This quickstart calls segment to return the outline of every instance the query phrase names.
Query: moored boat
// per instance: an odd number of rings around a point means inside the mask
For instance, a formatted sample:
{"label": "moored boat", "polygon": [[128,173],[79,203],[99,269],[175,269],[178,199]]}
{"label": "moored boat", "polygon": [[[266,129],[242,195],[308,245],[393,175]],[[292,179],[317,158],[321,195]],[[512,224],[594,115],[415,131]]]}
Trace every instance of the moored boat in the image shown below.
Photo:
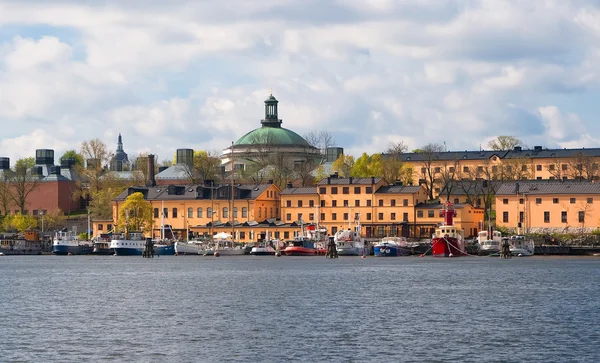
{"label": "moored boat", "polygon": [[203,254],[204,249],[202,243],[186,242],[180,241],[176,241],[174,244],[175,254],[178,255],[186,255],[190,254],[195,255]]}
{"label": "moored boat", "polygon": [[0,237],[0,253],[7,255],[34,255],[42,253],[43,245],[39,238],[39,234],[35,231],[26,231],[24,235],[10,234],[5,234]]}
{"label": "moored boat", "polygon": [[[115,255],[120,256],[142,255],[146,242],[146,240],[143,233],[139,232],[132,232],[128,233],[114,234],[109,247],[114,250]],[[153,242],[154,253],[158,255],[174,255],[175,251],[174,244],[166,244]]]}
{"label": "moored boat", "polygon": [[443,221],[441,225],[435,229],[435,232],[432,238],[432,255],[438,257],[452,257],[465,256],[466,254],[464,243],[463,231],[458,229],[453,223],[453,219],[456,215],[456,212],[452,203],[448,202],[444,203],[440,212],[441,216],[443,217]]}
{"label": "moored boat", "polygon": [[374,245],[374,255],[380,257],[388,257],[405,256],[410,255],[410,249],[407,242],[406,238],[402,237],[384,237],[381,241]]}
{"label": "moored boat", "polygon": [[291,244],[285,248],[284,253],[289,256],[313,256],[317,254],[317,250],[314,245],[314,241],[307,237],[303,236],[299,236],[290,241]]}
{"label": "moored boat", "polygon": [[92,254],[97,255],[113,255],[114,251],[110,248],[110,241],[111,243],[110,235],[106,234],[102,234],[96,238],[93,239],[93,249]]}
{"label": "moored boat", "polygon": [[491,237],[487,230],[479,231],[477,239],[478,249],[478,254],[481,256],[486,256],[499,253],[501,248],[502,236],[501,232],[497,231],[491,231]]}
{"label": "moored boat", "polygon": [[534,241],[530,239],[528,240],[525,236],[521,235],[510,236],[509,242],[511,255],[516,256],[533,256],[535,251],[535,246]]}
{"label": "moored boat", "polygon": [[57,255],[87,255],[93,253],[93,244],[88,241],[83,241],[79,240],[77,236],[73,232],[64,230],[56,233],[53,239],[53,253]]}
{"label": "moored boat", "polygon": [[337,254],[340,256],[358,256],[366,254],[367,250],[366,248],[364,239],[360,235],[361,228],[358,218],[355,222],[354,230],[349,229],[347,230],[338,230],[334,236],[334,241],[336,245]]}

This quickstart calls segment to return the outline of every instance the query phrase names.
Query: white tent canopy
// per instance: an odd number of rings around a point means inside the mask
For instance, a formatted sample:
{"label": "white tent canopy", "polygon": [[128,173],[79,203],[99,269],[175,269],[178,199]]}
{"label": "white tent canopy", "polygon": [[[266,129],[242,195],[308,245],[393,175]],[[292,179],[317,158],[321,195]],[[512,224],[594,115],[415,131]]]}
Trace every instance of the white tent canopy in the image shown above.
{"label": "white tent canopy", "polygon": [[231,238],[231,235],[225,232],[221,232],[214,235],[214,238],[221,239],[226,239]]}

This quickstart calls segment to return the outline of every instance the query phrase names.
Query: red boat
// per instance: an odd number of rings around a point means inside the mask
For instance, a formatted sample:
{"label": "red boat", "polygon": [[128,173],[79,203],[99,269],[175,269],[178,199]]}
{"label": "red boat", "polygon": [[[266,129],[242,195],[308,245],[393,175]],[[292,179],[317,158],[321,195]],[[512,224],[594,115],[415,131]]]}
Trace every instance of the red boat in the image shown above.
{"label": "red boat", "polygon": [[317,255],[317,250],[314,245],[314,243],[311,239],[307,237],[299,236],[292,241],[292,245],[285,248],[284,253],[289,256],[312,256]]}
{"label": "red boat", "polygon": [[452,257],[465,256],[466,254],[464,243],[463,231],[453,225],[453,218],[456,217],[456,212],[452,203],[448,202],[443,204],[442,209],[440,213],[444,220],[442,225],[436,228],[434,236],[432,238],[432,255],[440,257]]}

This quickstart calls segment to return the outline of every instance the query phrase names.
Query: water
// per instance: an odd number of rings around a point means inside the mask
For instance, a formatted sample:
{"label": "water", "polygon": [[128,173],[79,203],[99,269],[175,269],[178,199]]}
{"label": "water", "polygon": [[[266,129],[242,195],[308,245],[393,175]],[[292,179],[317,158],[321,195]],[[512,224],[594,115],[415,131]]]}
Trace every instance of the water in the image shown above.
{"label": "water", "polygon": [[600,322],[600,258],[538,257],[503,260],[488,257],[447,259],[409,257],[399,258],[340,258],[332,261],[321,257],[230,257],[164,256],[157,258],[98,256],[0,256],[0,362],[181,362],[280,361],[409,362],[599,362]]}

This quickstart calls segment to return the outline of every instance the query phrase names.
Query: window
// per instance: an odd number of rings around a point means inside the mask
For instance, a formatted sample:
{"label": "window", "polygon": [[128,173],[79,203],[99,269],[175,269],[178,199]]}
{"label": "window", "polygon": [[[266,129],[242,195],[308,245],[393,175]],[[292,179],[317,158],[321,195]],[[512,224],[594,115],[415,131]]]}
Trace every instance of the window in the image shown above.
{"label": "window", "polygon": [[193,208],[189,207],[191,208],[188,208],[187,213],[187,218],[193,218]]}
{"label": "window", "polygon": [[528,169],[527,170],[527,165],[522,165],[521,169],[523,170],[521,171],[527,171]]}
{"label": "window", "polygon": [[348,200],[344,200],[343,203],[344,207],[348,207],[349,205],[349,201]]}
{"label": "window", "polygon": [[579,211],[578,214],[578,222],[580,223],[584,223],[585,216],[585,212],[583,211]]}
{"label": "window", "polygon": [[297,220],[301,222],[303,221],[302,216],[303,218],[303,214],[302,213],[298,213],[297,216]]}
{"label": "window", "polygon": [[291,218],[291,213],[287,213],[286,215],[286,219],[287,221],[291,221],[292,217]]}
{"label": "window", "polygon": [[314,200],[310,200],[309,203],[309,207],[314,207]]}
{"label": "window", "polygon": [[396,220],[396,213],[391,213],[390,218],[392,220]]}
{"label": "window", "polygon": [[455,167],[449,167],[449,171],[450,173],[454,173],[455,171]]}
{"label": "window", "polygon": [[98,224],[98,231],[102,231],[103,229],[103,224]]}
{"label": "window", "polygon": [[325,207],[325,200],[321,200],[320,202],[320,206],[323,207]]}
{"label": "window", "polygon": [[[229,217],[228,212],[229,212],[227,207],[224,207],[222,210],[222,216],[223,218],[227,218]],[[260,208],[259,209],[260,211]]]}
{"label": "window", "polygon": [[366,201],[367,205],[366,203],[367,207],[369,207],[373,204],[372,203],[370,199]]}
{"label": "window", "polygon": [[343,219],[347,221],[348,219],[348,213],[344,213],[343,215]]}
{"label": "window", "polygon": [[173,218],[177,218],[178,216],[178,210],[177,208],[173,208],[172,211]]}
{"label": "window", "polygon": [[107,224],[107,231],[111,231],[112,229],[112,224]]}
{"label": "window", "polygon": [[[241,240],[244,240],[246,238],[245,233],[246,232],[240,231],[239,234]],[[274,232],[277,234],[280,232]]]}
{"label": "window", "polygon": [[314,220],[314,213],[309,213],[309,220],[312,221]]}
{"label": "window", "polygon": [[509,213],[508,211],[504,211],[503,214],[503,223],[508,223],[509,219]]}
{"label": "window", "polygon": [[331,194],[337,194],[338,192],[338,188],[336,187],[332,187],[331,190]]}
{"label": "window", "polygon": [[345,194],[349,194],[349,187],[343,187],[342,189],[342,193]]}
{"label": "window", "polygon": [[298,207],[302,207],[303,205],[303,201],[302,200],[298,200],[297,205]]}
{"label": "window", "polygon": [[434,169],[434,173],[440,173],[441,171],[440,167],[435,167]]}
{"label": "window", "polygon": [[428,210],[428,216],[429,218],[433,218],[434,216],[434,211],[432,210]]}
{"label": "window", "polygon": [[559,198],[553,198],[553,204],[558,204],[559,202]]}
{"label": "window", "polygon": [[548,211],[544,211],[544,223],[549,223],[550,221],[550,212]]}
{"label": "window", "polygon": [[570,198],[570,204],[575,204],[576,202],[576,198]]}
{"label": "window", "polygon": [[536,169],[537,171],[541,171],[542,169],[542,165],[538,164],[537,166],[536,164]]}
{"label": "window", "polygon": [[418,210],[417,213],[417,217],[419,218],[423,218],[423,212],[422,210]]}
{"label": "window", "polygon": [[168,208],[163,208],[163,212],[164,218],[168,218]]}
{"label": "window", "polygon": [[360,205],[360,200],[355,200],[355,207],[359,207]]}
{"label": "window", "polygon": [[323,221],[325,220],[325,213],[321,213],[321,219],[320,217],[321,221]]}
{"label": "window", "polygon": [[542,202],[542,198],[536,198],[535,201],[536,204],[541,204]]}
{"label": "window", "polygon": [[483,166],[478,166],[477,169],[477,171],[481,173],[482,171],[483,173]]}
{"label": "window", "polygon": [[408,222],[408,213],[406,212],[404,213],[403,214],[403,220],[404,222]]}
{"label": "window", "polygon": [[497,173],[498,171],[498,167],[499,166],[496,165],[492,166],[492,171],[493,173]]}
{"label": "window", "polygon": [[274,237],[277,239],[279,239],[281,234],[281,232],[277,231],[274,232]]}
{"label": "window", "polygon": [[158,208],[154,208],[153,215],[154,213],[154,218],[158,218],[159,216],[159,210]]}
{"label": "window", "polygon": [[258,207],[258,217],[261,218],[262,216],[261,209],[262,208]]}
{"label": "window", "polygon": [[587,198],[587,203],[589,204],[593,203],[593,198]]}
{"label": "window", "polygon": [[508,198],[504,198],[503,200],[503,204],[508,204]]}
{"label": "window", "polygon": [[332,203],[332,207],[337,207],[337,200],[333,200]]}
{"label": "window", "polygon": [[421,168],[421,172],[422,174],[426,174],[426,168],[422,167],[424,168]]}
{"label": "window", "polygon": [[519,204],[524,204],[524,198],[519,198]]}
{"label": "window", "polygon": [[333,221],[337,220],[337,214],[335,213],[333,213],[331,214],[332,218]]}
{"label": "window", "polygon": [[464,166],[463,168],[463,172],[469,172],[469,167],[468,166]]}
{"label": "window", "polygon": [[284,239],[288,239],[289,237],[289,231],[285,231],[284,234]]}
{"label": "window", "polygon": [[568,169],[568,165],[566,164],[562,164],[561,167],[563,171],[567,171]]}
{"label": "window", "polygon": [[519,222],[522,223],[524,222],[524,213],[525,212],[521,211],[519,213]]}
{"label": "window", "polygon": [[361,187],[354,187],[354,194],[361,194]]}
{"label": "window", "polygon": [[371,220],[371,213],[367,213],[366,217],[368,217],[365,219],[370,220]]}
{"label": "window", "polygon": [[[238,209],[239,208],[235,207],[233,209],[233,218],[237,218],[238,216]],[[272,208],[271,208],[270,212],[272,217],[273,212]]]}
{"label": "window", "polygon": [[203,214],[203,209],[201,208],[197,208],[197,218],[202,218]]}
{"label": "window", "polygon": [[439,194],[441,190],[438,186],[438,188],[435,188],[435,192],[438,194]]}
{"label": "window", "polygon": [[396,200],[394,199],[391,200],[391,204],[392,208],[394,206],[396,206]]}
{"label": "window", "polygon": [[208,218],[212,218],[213,216],[213,212],[212,208],[207,208],[207,216]]}
{"label": "window", "polygon": [[319,189],[319,193],[322,194],[326,194],[326,188],[324,187],[320,187]]}
{"label": "window", "polygon": [[555,165],[551,164],[553,165],[549,165],[548,167],[549,171],[554,171],[555,169]]}
{"label": "window", "polygon": [[455,204],[459,204],[459,198],[454,198],[453,203]]}
{"label": "window", "polygon": [[384,218],[384,214],[382,213],[378,213],[378,218],[379,220],[383,220]]}
{"label": "window", "polygon": [[372,194],[373,191],[373,187],[368,187],[364,188],[366,189],[366,194]]}
{"label": "window", "polygon": [[379,199],[378,201],[378,205],[381,207],[382,206],[384,206],[384,202],[383,199]]}
{"label": "window", "polygon": [[291,207],[291,200],[287,200],[286,203],[286,207]]}
{"label": "window", "polygon": [[248,216],[248,211],[247,207],[243,207],[242,210],[242,218],[247,218]]}
{"label": "window", "polygon": [[403,206],[408,206],[409,204],[409,200],[407,199],[403,199]]}
{"label": "window", "polygon": [[35,210],[35,208],[32,212],[33,215],[36,216],[38,215],[38,210]]}
{"label": "window", "polygon": [[355,213],[354,218],[355,222],[356,221],[360,220],[360,213]]}
{"label": "window", "polygon": [[561,214],[561,223],[567,223],[567,213],[566,211],[562,211]]}
{"label": "window", "polygon": [[335,235],[337,233],[338,229],[337,227],[332,227],[332,234]]}

